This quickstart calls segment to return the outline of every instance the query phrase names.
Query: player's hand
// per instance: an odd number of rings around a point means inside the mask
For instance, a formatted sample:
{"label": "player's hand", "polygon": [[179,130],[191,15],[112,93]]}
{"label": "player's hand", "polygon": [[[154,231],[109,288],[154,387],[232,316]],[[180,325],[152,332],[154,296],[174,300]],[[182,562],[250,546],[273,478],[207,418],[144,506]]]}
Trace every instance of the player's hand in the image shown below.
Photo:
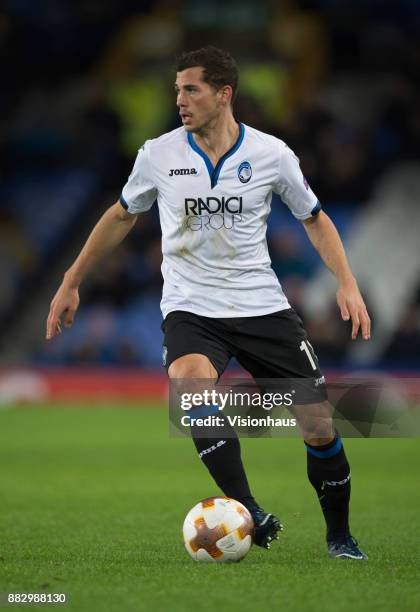
{"label": "player's hand", "polygon": [[351,335],[353,341],[357,338],[360,328],[364,340],[369,340],[371,333],[371,322],[365,304],[355,280],[339,286],[336,294],[337,302],[341,312],[342,319],[345,321],[351,320],[352,324],[352,330]]}
{"label": "player's hand", "polygon": [[53,299],[50,306],[46,329],[46,339],[50,340],[62,332],[61,323],[61,319],[64,314],[64,327],[72,327],[75,314],[79,305],[79,293],[77,288],[70,287],[64,282],[63,282]]}

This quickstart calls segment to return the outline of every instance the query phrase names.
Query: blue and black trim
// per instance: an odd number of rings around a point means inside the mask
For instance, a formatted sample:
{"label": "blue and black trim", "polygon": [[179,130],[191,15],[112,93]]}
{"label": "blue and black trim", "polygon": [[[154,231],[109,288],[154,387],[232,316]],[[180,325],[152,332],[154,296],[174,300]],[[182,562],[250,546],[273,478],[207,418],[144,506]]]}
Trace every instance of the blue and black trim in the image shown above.
{"label": "blue and black trim", "polygon": [[315,216],[320,212],[322,208],[321,204],[318,200],[315,206],[311,211],[311,215],[314,216]]}
{"label": "blue and black trim", "polygon": [[308,453],[314,456],[322,459],[326,459],[334,456],[338,454],[342,448],[343,445],[340,437],[337,437],[336,440],[329,444],[326,449],[320,450],[313,446],[309,445],[305,442],[305,445]]}
{"label": "blue and black trim", "polygon": [[125,210],[128,210],[128,205],[126,201],[122,195],[122,193],[119,198],[119,200],[122,206]]}
{"label": "blue and black trim", "polygon": [[187,416],[189,416],[192,423],[196,419],[203,418],[219,414],[219,407],[216,405],[210,405],[204,404],[200,406],[192,408],[193,409],[189,410]]}
{"label": "blue and black trim", "polygon": [[241,145],[245,134],[245,129],[243,124],[239,122],[239,135],[237,140],[233,146],[219,159],[215,167],[214,168],[208,156],[195,142],[192,132],[188,132],[188,141],[193,150],[201,156],[205,163],[211,180],[211,188],[214,188],[218,181],[221,169],[225,161],[237,151]]}

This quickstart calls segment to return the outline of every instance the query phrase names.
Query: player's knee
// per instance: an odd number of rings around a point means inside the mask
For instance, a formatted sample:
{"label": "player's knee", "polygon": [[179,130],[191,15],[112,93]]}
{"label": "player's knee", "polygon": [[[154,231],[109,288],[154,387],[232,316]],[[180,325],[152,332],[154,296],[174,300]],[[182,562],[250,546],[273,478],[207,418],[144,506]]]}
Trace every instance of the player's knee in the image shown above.
{"label": "player's knee", "polygon": [[331,404],[327,401],[321,403],[298,406],[294,408],[293,413],[297,418],[301,432],[306,442],[316,446],[329,443],[335,436],[335,430],[332,417],[333,411]]}
{"label": "player's knee", "polygon": [[206,356],[199,354],[189,354],[176,359],[170,366],[168,370],[168,374],[171,379],[209,379],[213,380],[217,379],[217,373],[214,367]]}
{"label": "player's knee", "polygon": [[335,436],[335,432],[333,423],[330,417],[309,419],[302,425],[302,431],[305,441],[312,445],[319,446],[319,445],[328,444]]}

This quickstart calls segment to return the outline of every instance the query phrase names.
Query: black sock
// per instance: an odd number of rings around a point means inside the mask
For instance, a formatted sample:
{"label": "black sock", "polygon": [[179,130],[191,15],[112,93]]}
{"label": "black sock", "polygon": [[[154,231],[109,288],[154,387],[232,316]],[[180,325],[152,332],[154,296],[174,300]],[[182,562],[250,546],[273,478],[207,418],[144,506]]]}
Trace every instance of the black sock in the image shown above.
{"label": "black sock", "polygon": [[[235,431],[221,412],[215,413],[214,407],[206,407],[214,410],[208,413],[216,414],[219,418],[221,426],[205,428],[206,437],[202,437],[204,427],[195,425],[193,419],[190,427],[192,438],[201,459],[217,484],[226,496],[237,500],[250,510],[259,507],[250,490],[247,478],[241,458],[240,443]],[[197,412],[192,410],[191,417]],[[203,413],[200,406],[200,416]]]}
{"label": "black sock", "polygon": [[327,526],[327,541],[350,534],[349,523],[349,506],[351,485],[350,484],[350,467],[343,449],[341,438],[337,437],[325,446],[313,446],[306,443],[307,453],[307,470],[309,479],[317,493]]}

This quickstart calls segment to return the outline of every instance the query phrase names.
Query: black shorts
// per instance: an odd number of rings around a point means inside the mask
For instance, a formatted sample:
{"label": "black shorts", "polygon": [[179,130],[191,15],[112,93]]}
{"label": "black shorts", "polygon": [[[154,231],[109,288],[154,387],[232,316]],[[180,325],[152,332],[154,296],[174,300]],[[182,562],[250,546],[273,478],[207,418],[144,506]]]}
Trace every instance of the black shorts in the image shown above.
{"label": "black shorts", "polygon": [[319,367],[318,360],[310,343],[300,317],[290,308],[266,315],[232,318],[211,318],[183,311],[171,311],[161,325],[164,332],[163,362],[167,369],[175,359],[187,354],[196,353],[206,355],[221,377],[231,358],[235,357],[239,364],[256,379],[307,379],[314,392],[312,400],[319,402],[326,398],[325,380]]}

